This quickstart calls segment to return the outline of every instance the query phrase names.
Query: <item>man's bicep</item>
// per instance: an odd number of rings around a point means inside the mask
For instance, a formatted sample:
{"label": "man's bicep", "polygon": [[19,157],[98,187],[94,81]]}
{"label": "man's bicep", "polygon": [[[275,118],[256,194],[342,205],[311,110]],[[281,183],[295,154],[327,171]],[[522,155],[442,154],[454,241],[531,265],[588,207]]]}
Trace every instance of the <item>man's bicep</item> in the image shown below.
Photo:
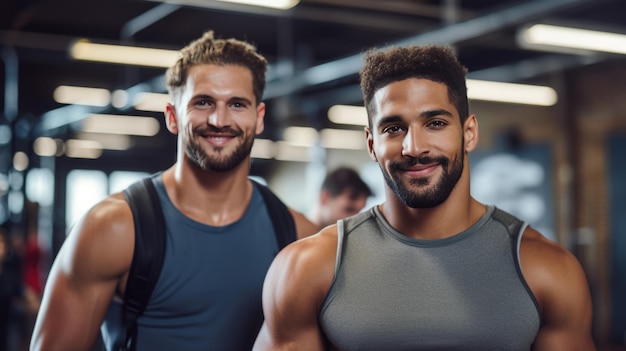
{"label": "man's bicep", "polygon": [[48,280],[46,288],[33,333],[32,350],[88,350],[94,343],[105,312],[116,285],[115,281],[82,280],[71,271],[65,270],[61,261],[55,263]]}
{"label": "man's bicep", "polygon": [[587,280],[582,268],[573,255],[567,254],[559,260],[563,268],[558,274],[548,300],[544,305],[544,319],[535,343],[534,350],[572,350],[591,351],[595,350],[591,333],[592,315],[592,305]]}
{"label": "man's bicep", "polygon": [[265,321],[255,345],[255,350],[323,350],[323,338],[318,326],[318,308],[320,301],[316,279],[311,277],[311,271],[308,263],[298,259],[301,252],[290,247],[278,255],[267,274],[263,290],[263,309],[265,317]]}
{"label": "man's bicep", "polygon": [[129,234],[115,233],[129,229],[122,223],[110,219],[108,215],[120,214],[105,207],[93,210],[76,226],[67,238],[53,264],[45,289],[32,338],[32,350],[81,350],[90,349],[96,338],[107,308],[118,286],[120,277],[128,270],[132,256],[133,243],[128,240]]}

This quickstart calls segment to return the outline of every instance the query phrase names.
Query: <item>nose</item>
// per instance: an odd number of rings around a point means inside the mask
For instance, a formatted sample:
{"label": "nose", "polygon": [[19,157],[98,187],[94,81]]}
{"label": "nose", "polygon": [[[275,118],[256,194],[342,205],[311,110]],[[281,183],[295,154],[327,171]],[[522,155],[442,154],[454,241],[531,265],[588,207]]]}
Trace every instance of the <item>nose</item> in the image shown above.
{"label": "nose", "polygon": [[226,106],[220,105],[222,104],[217,104],[214,109],[212,109],[208,116],[207,123],[217,128],[221,128],[226,127],[230,125],[230,120]]}
{"label": "nose", "polygon": [[418,128],[409,128],[403,140],[402,147],[402,155],[406,157],[419,157],[429,152],[428,148],[427,137],[426,133]]}

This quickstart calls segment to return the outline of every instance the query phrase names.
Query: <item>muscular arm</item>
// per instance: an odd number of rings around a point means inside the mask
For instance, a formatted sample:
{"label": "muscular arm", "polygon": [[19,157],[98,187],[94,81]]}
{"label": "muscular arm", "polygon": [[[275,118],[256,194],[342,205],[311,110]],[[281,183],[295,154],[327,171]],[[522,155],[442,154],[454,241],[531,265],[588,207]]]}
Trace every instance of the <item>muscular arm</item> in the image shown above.
{"label": "muscular arm", "polygon": [[263,294],[263,309],[265,316],[265,321],[254,347],[255,351],[269,350],[276,351],[287,350],[312,351],[325,349],[325,339],[319,327],[318,318],[321,305],[333,279],[336,244],[336,231],[326,229],[321,233],[288,245],[276,258],[269,269],[264,285]]}
{"label": "muscular arm", "polygon": [[130,266],[134,244],[132,215],[128,206],[121,196],[115,196],[107,199],[95,206],[76,225],[68,236],[56,258],[47,281],[41,306],[31,340],[31,350],[90,350],[94,343],[107,308],[118,286],[120,279],[128,270]]}
{"label": "muscular arm", "polygon": [[541,327],[533,345],[533,350],[540,351],[578,350],[583,351],[595,351],[591,333],[592,315],[592,305],[587,280],[582,268],[576,258],[568,251],[543,237],[537,232],[528,228],[524,235],[520,252],[522,268],[526,279],[542,310],[543,317]]}

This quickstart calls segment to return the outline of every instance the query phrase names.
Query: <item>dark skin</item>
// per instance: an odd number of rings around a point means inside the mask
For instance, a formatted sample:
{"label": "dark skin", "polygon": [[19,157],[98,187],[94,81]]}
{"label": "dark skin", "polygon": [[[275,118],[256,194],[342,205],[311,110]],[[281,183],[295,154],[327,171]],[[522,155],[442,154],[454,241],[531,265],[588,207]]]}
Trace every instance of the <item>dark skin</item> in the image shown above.
{"label": "dark skin", "polygon": [[[445,238],[461,232],[477,222],[486,211],[486,207],[470,196],[468,153],[474,149],[478,141],[478,127],[476,116],[470,115],[462,125],[455,107],[449,102],[446,85],[428,80],[411,78],[389,84],[375,93],[374,100],[376,110],[371,128],[366,129],[368,150],[372,159],[380,164],[382,171],[390,173],[390,164],[411,157],[444,155],[449,159],[463,156],[465,163],[459,180],[446,200],[433,208],[409,208],[386,183],[385,188],[386,200],[378,208],[393,228],[409,237],[428,240]],[[265,321],[253,350],[304,350],[318,351],[326,349],[326,339],[318,320],[321,306],[333,280],[337,240],[337,227],[333,224],[315,235],[291,244],[276,257],[266,277],[263,299]],[[539,304],[543,318],[540,329],[533,344],[533,350],[547,351],[562,350],[595,350],[591,335],[591,301],[586,278],[580,265],[573,255],[532,228],[527,228],[523,234],[520,251],[520,259],[524,276]],[[410,185],[409,179],[428,178],[434,182],[442,176],[442,164],[435,163],[407,168],[399,172],[398,178],[412,193],[423,194],[429,185]]]}

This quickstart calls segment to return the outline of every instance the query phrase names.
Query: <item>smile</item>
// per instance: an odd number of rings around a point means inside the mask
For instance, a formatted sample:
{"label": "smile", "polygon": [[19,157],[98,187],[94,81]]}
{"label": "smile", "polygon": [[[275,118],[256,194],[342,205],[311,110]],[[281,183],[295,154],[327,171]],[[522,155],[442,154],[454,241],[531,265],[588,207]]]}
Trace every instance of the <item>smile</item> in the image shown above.
{"label": "smile", "polygon": [[422,178],[427,177],[433,174],[439,166],[439,163],[431,163],[433,164],[421,165],[417,165],[403,170],[403,173],[413,178]]}

